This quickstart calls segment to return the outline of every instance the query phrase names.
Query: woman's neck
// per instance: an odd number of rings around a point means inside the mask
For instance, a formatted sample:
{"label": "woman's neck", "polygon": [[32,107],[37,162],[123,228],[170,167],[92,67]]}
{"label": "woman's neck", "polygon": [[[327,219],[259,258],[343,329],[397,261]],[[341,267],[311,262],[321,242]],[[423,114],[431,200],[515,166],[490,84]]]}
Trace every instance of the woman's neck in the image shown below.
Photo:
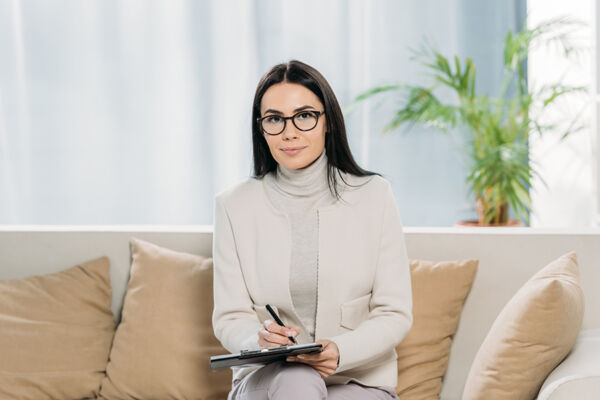
{"label": "woman's neck", "polygon": [[286,194],[297,197],[309,197],[317,194],[329,189],[328,185],[327,174],[328,164],[325,149],[323,151],[317,159],[312,162],[309,166],[299,169],[290,169],[278,164],[275,176],[275,181],[279,189]]}

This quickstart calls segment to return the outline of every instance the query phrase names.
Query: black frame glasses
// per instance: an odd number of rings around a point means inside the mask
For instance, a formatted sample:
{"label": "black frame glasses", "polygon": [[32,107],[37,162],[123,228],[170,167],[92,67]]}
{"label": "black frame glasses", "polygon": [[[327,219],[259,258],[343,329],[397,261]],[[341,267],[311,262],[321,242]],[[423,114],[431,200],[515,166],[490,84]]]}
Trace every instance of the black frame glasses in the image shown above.
{"label": "black frame glasses", "polygon": [[[291,119],[293,124],[298,130],[303,131],[309,131],[313,129],[317,126],[318,122],[320,116],[326,112],[324,110],[320,111],[312,110],[303,110],[291,116],[285,117],[281,115],[276,114],[272,114],[262,117],[257,118],[256,120],[261,131],[267,134],[272,135],[278,135],[282,133],[285,129],[287,124],[287,120]],[[263,121],[271,117],[277,117],[283,119],[283,126],[280,132],[275,133],[271,133],[265,130],[263,126]],[[295,118],[299,115],[306,113],[311,113],[315,118],[315,124],[311,128],[305,129],[301,129],[297,124]]]}

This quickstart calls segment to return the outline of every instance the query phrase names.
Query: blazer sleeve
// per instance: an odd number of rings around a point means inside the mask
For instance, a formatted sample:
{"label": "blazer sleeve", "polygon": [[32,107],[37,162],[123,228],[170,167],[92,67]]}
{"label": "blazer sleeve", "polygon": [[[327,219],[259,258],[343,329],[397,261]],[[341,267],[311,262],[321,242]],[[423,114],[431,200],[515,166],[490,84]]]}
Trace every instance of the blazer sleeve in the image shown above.
{"label": "blazer sleeve", "polygon": [[262,326],[252,306],[253,302],[249,296],[241,269],[231,222],[223,202],[222,196],[216,195],[214,205],[214,222],[212,251],[213,255],[213,282],[214,304],[212,318],[213,331],[216,337],[226,349],[232,353],[237,353],[244,349],[258,350],[260,347],[258,343],[258,332]]}
{"label": "blazer sleeve", "polygon": [[386,357],[405,337],[411,328],[413,320],[412,311],[412,294],[410,268],[404,238],[400,216],[390,184],[387,182],[378,258],[368,317],[352,331],[335,336],[327,338],[337,344],[340,356],[338,366],[334,373],[340,372],[370,363],[381,357]]}

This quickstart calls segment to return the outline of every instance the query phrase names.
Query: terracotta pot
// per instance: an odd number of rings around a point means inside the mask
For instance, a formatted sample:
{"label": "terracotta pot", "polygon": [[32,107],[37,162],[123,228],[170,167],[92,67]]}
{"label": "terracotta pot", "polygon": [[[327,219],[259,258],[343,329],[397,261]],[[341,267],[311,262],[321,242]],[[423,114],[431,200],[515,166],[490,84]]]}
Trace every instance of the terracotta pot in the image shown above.
{"label": "terracotta pot", "polygon": [[525,226],[520,220],[516,220],[512,219],[514,220],[510,220],[505,224],[497,224],[499,225],[491,224],[480,224],[479,220],[474,220],[460,221],[454,225],[457,226],[469,226],[492,227],[521,227]]}

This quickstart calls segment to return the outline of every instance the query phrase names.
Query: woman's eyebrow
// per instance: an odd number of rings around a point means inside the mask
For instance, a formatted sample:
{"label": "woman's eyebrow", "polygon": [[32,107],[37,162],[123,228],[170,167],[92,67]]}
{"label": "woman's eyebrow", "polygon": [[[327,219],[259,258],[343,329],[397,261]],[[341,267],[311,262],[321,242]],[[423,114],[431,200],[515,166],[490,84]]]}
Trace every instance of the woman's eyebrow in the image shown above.
{"label": "woman's eyebrow", "polygon": [[[294,112],[295,113],[310,108],[314,109],[316,108],[310,105],[306,105],[295,109]],[[265,114],[269,113],[282,115],[284,114],[280,111],[272,109],[267,109],[265,112]]]}

